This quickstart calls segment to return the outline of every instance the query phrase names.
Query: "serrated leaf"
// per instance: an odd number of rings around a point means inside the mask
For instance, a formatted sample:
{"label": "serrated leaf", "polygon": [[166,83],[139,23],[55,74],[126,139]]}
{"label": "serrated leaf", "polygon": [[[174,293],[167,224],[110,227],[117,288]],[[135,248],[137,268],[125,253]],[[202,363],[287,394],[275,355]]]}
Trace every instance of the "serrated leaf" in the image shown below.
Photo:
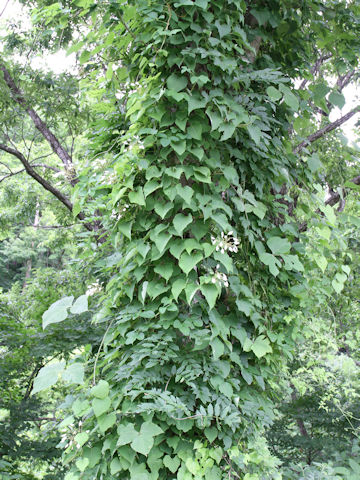
{"label": "serrated leaf", "polygon": [[88,299],[87,295],[81,295],[81,296],[77,298],[73,305],[71,306],[70,311],[73,314],[80,314],[85,312],[88,311]]}

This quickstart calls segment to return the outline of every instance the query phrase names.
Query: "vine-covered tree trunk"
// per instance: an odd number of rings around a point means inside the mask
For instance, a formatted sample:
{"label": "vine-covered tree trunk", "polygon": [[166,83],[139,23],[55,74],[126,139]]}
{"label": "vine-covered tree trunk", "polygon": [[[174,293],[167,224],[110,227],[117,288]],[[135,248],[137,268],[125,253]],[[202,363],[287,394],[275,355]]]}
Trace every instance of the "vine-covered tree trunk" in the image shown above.
{"label": "vine-covered tree trunk", "polygon": [[272,419],[271,383],[290,348],[292,324],[286,316],[286,307],[297,302],[293,285],[300,289],[302,267],[298,232],[281,205],[271,193],[290,180],[291,171],[300,178],[295,157],[287,146],[288,121],[299,102],[285,79],[269,57],[256,67],[253,30],[258,22],[247,20],[245,1],[174,0],[167,3],[160,1],[137,1],[130,27],[126,25],[130,63],[126,66],[134,88],[127,102],[127,116],[131,125],[121,140],[122,152],[113,170],[123,173],[112,187],[112,203],[119,212],[119,218],[111,234],[116,249],[122,252],[122,260],[107,287],[106,315],[111,321],[100,356],[95,367],[97,384],[73,404],[73,413],[82,418],[82,427],[64,457],[69,461],[76,457],[75,465],[66,478],[180,479],[260,478],[261,472],[269,472],[273,464],[258,436]]}

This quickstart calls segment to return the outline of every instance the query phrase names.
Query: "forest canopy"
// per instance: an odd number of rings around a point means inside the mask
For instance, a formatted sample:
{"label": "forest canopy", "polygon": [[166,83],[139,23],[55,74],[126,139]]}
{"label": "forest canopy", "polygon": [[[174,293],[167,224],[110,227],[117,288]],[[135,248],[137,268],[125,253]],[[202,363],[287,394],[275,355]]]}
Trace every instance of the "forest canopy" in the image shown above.
{"label": "forest canopy", "polygon": [[[5,17],[10,1],[0,8],[0,337],[0,480],[110,480],[215,480],[356,479],[360,477],[359,289],[358,240],[360,175],[358,139],[359,104],[356,97],[360,70],[360,1],[335,0],[216,0],[21,0],[24,17]],[[45,68],[47,58],[64,58],[64,53],[73,60]]]}

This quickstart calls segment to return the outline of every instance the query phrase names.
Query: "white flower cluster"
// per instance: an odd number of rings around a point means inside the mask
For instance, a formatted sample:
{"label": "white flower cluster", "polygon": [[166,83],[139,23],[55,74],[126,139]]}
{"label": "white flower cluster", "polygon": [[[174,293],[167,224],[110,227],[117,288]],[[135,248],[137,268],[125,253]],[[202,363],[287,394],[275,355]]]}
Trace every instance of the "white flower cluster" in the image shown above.
{"label": "white flower cluster", "polygon": [[117,176],[115,172],[113,172],[105,171],[100,178],[100,183],[104,183],[109,185],[111,184],[115,184],[117,180]]}
{"label": "white flower cluster", "polygon": [[87,296],[90,296],[100,292],[102,289],[102,285],[100,284],[98,279],[93,283],[89,285],[88,285],[86,293]]}
{"label": "white flower cluster", "polygon": [[227,287],[229,286],[228,279],[227,275],[219,271],[220,266],[218,263],[215,270],[214,268],[214,273],[212,279],[212,283],[214,284],[218,283]]}
{"label": "white flower cluster", "polygon": [[138,149],[139,150],[144,150],[144,148],[145,148],[143,143],[139,136],[135,135],[130,139],[125,139],[122,143],[123,148],[124,146],[124,151],[132,151],[136,146]]}
{"label": "white flower cluster", "polygon": [[119,214],[116,210],[112,210],[111,217],[113,219],[120,220],[122,217],[124,212],[126,212],[130,205],[126,204],[122,207],[124,208],[120,208],[120,212]]}
{"label": "white flower cluster", "polygon": [[217,246],[216,247],[216,251],[221,251],[219,252],[224,253],[228,250],[230,252],[237,253],[240,242],[237,238],[233,236],[233,231],[231,231],[226,234],[223,233],[225,232],[221,232],[221,238],[219,239],[212,236],[211,239],[212,244]]}

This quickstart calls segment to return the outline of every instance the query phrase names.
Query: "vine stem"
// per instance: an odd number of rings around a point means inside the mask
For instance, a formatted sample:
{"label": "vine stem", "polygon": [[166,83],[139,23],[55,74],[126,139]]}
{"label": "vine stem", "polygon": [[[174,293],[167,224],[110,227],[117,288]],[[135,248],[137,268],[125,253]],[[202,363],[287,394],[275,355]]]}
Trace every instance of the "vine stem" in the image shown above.
{"label": "vine stem", "polygon": [[93,385],[97,384],[96,383],[96,370],[97,364],[99,357],[101,351],[104,343],[104,340],[107,334],[113,323],[114,319],[112,319],[107,328],[103,336],[99,347],[95,358],[93,373]]}

